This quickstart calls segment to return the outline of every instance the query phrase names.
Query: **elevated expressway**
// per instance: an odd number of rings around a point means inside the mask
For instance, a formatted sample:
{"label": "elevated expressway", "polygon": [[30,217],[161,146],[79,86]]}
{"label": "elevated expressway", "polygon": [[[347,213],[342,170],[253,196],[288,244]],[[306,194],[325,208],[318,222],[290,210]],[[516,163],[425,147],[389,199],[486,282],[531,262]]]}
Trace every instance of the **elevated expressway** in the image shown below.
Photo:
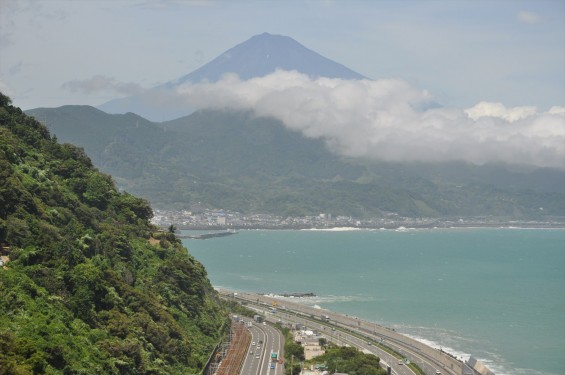
{"label": "elevated expressway", "polygon": [[[300,323],[310,328],[318,330],[328,337],[332,341],[357,347],[380,357],[383,365],[391,367],[393,374],[404,375],[415,374],[401,359],[407,360],[418,365],[426,375],[436,375],[438,371],[442,374],[459,375],[463,373],[462,362],[444,352],[430,347],[418,341],[400,334],[390,329],[356,318],[314,308],[293,302],[287,299],[283,300],[253,293],[237,292],[235,298],[233,291],[220,290],[221,294],[247,302],[251,307],[264,311],[275,304],[279,307],[277,315],[264,314],[271,321],[284,320],[291,323]],[[380,344],[384,345],[401,354],[402,359],[380,348]],[[320,314],[328,315],[330,322],[321,322]]]}

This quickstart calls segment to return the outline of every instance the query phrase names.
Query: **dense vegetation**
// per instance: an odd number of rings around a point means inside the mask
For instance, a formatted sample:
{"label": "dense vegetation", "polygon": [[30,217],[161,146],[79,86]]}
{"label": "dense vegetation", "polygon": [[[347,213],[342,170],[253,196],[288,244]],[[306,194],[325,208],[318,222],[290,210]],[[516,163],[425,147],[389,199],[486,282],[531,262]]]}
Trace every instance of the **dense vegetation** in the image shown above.
{"label": "dense vegetation", "polygon": [[312,364],[324,363],[330,373],[337,372],[342,373],[346,373],[350,375],[383,375],[387,374],[387,371],[380,367],[380,361],[378,357],[372,354],[366,354],[353,347],[328,347],[324,355],[319,356],[312,360]]}
{"label": "dense vegetation", "polygon": [[69,144],[59,144],[44,126],[12,105],[9,98],[0,93],[0,244],[7,261],[0,271],[0,374],[56,373],[129,374],[194,374],[200,372],[227,323],[227,315],[208,279],[204,268],[182,246],[173,233],[158,232],[149,223],[153,211],[145,200],[117,191],[111,178],[97,171],[83,150]]}
{"label": "dense vegetation", "polygon": [[285,375],[298,374],[301,372],[301,364],[305,359],[304,348],[299,344],[294,341],[293,335],[292,331],[288,328],[283,326],[279,323],[277,323],[276,326],[282,333],[284,337],[285,341],[284,346],[285,368]]}
{"label": "dense vegetation", "polygon": [[100,169],[114,177],[119,186],[149,200],[155,207],[173,209],[192,208],[200,202],[208,207],[228,209],[245,213],[254,212],[269,213],[287,216],[300,216],[325,213],[358,217],[376,217],[392,212],[411,217],[487,216],[505,218],[548,218],[565,216],[565,171],[551,169],[510,169],[504,166],[473,166],[465,163],[431,164],[418,163],[402,164],[343,158],[329,152],[323,140],[307,138],[284,127],[280,121],[255,116],[252,112],[200,111],[179,119],[162,123],[152,123],[134,114],[110,115],[89,106],[66,106],[58,108],[32,110],[27,112],[47,125],[60,139],[82,146]]}

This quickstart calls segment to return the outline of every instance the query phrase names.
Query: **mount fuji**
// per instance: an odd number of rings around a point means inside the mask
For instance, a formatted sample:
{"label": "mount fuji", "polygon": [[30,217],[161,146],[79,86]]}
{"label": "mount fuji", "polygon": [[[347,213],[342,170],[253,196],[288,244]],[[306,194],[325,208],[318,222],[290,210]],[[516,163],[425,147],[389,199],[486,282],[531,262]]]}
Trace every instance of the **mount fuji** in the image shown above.
{"label": "mount fuji", "polygon": [[132,112],[153,121],[166,121],[190,114],[193,110],[176,97],[175,91],[179,86],[188,83],[215,82],[221,79],[226,73],[235,73],[243,80],[265,76],[274,72],[278,69],[303,73],[313,78],[322,77],[348,79],[362,79],[366,77],[305,47],[291,37],[264,33],[252,37],[244,42],[233,47],[203,66],[184,76],[148,90],[144,93],[123,98],[115,99],[98,106],[100,110],[112,114]]}

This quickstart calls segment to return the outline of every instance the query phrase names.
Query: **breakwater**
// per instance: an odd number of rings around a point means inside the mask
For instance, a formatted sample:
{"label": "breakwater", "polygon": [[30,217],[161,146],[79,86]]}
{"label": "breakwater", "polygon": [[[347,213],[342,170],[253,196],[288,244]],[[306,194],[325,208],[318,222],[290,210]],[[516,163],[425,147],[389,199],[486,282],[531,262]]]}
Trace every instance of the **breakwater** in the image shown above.
{"label": "breakwater", "polygon": [[187,235],[177,235],[178,238],[187,239],[198,239],[202,240],[207,239],[219,237],[223,237],[233,235],[238,233],[239,232],[227,231],[225,232],[214,232],[201,234]]}

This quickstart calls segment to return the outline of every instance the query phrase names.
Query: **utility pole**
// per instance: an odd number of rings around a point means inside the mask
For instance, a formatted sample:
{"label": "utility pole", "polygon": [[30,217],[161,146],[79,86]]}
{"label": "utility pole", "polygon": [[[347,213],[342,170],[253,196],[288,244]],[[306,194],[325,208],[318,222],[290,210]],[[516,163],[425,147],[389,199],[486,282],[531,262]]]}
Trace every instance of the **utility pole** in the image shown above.
{"label": "utility pole", "polygon": [[293,361],[294,355],[291,355],[291,371],[290,375],[293,375]]}
{"label": "utility pole", "polygon": [[337,373],[338,371],[338,363],[341,361],[338,359],[336,359],[335,370],[334,372]]}

